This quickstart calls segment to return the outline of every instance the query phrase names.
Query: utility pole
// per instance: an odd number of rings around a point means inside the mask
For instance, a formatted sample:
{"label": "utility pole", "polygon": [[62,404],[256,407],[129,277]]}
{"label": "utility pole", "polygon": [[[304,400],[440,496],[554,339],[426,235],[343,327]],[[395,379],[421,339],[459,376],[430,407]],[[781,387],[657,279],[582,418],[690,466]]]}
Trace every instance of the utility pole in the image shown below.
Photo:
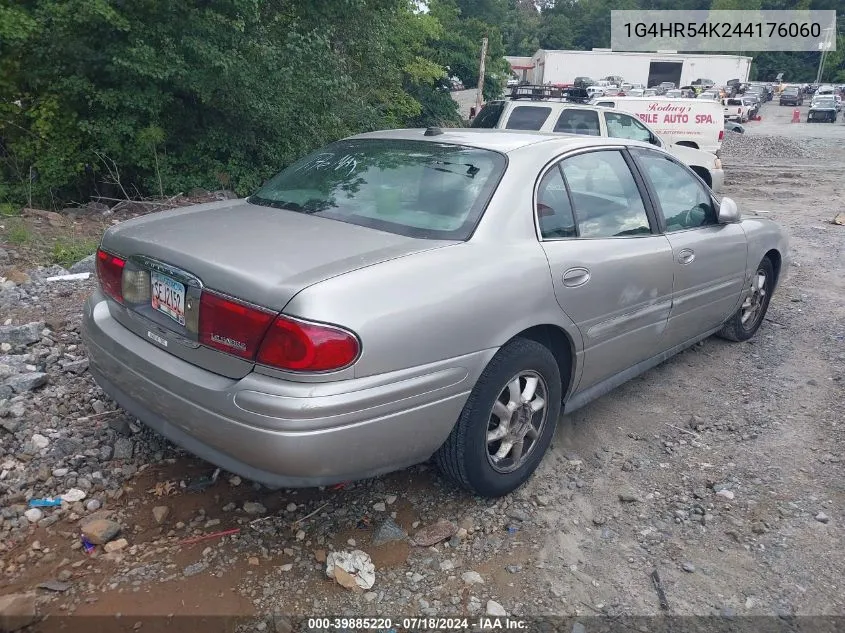
{"label": "utility pole", "polygon": [[488,43],[488,37],[485,36],[482,41],[481,55],[479,69],[479,78],[477,90],[476,105],[476,112],[480,112],[483,101],[483,91],[485,72],[485,65]]}

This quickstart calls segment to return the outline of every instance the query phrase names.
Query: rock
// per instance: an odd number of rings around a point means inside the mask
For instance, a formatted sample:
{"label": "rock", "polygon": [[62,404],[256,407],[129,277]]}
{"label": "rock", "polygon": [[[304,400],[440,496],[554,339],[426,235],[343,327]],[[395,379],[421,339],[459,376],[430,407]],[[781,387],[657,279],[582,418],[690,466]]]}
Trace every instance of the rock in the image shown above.
{"label": "rock", "polygon": [[382,512],[386,511],[386,504],[383,502],[377,502],[373,504],[373,509],[378,512]]}
{"label": "rock", "polygon": [[167,506],[157,506],[152,509],[153,518],[157,525],[163,524],[168,517],[170,513],[170,508]]}
{"label": "rock", "polygon": [[375,592],[367,592],[364,594],[364,598],[366,602],[373,602],[378,596],[379,595]]}
{"label": "rock", "polygon": [[38,586],[38,588],[60,593],[64,592],[71,588],[71,584],[67,582],[56,580],[50,580],[40,583]]}
{"label": "rock", "polygon": [[442,519],[436,523],[421,529],[416,533],[413,540],[416,545],[423,547],[429,547],[452,537],[457,531],[458,527],[450,521]]}
{"label": "rock", "polygon": [[118,460],[129,460],[133,458],[135,446],[133,441],[127,437],[120,437],[115,442],[113,446],[113,459]]}
{"label": "rock", "polygon": [[508,614],[502,605],[497,602],[493,600],[488,600],[486,607],[486,611],[487,615],[497,617],[506,617]]}
{"label": "rock", "polygon": [[826,524],[829,522],[829,517],[824,512],[820,512],[815,516],[815,520],[821,523]]}
{"label": "rock", "polygon": [[537,494],[535,498],[538,505],[542,507],[548,506],[551,502],[551,498],[549,496],[541,494]]}
{"label": "rock", "polygon": [[688,573],[694,573],[696,570],[695,565],[689,562],[684,562],[682,565],[683,572],[684,571]]}
{"label": "rock", "polygon": [[103,545],[114,539],[121,532],[121,527],[119,523],[108,519],[95,519],[82,524],[81,529],[82,533],[92,544],[99,545]]}
{"label": "rock", "polygon": [[86,510],[89,512],[94,512],[98,511],[101,507],[101,502],[96,499],[90,499],[86,504]]}
{"label": "rock", "polygon": [[83,490],[76,488],[71,488],[69,491],[61,496],[62,500],[69,503],[75,503],[83,500],[87,495]]}
{"label": "rock", "polygon": [[29,372],[9,377],[4,383],[16,393],[23,393],[28,392],[43,386],[48,382],[48,374],[41,372]]}
{"label": "rock", "polygon": [[360,550],[349,551],[334,551],[329,553],[326,562],[326,575],[346,588],[354,590],[371,589],[375,582],[375,568],[369,555]]}
{"label": "rock", "polygon": [[107,543],[104,546],[104,552],[109,553],[121,551],[129,546],[128,542],[125,538],[121,538]]}
{"label": "rock", "polygon": [[407,539],[407,534],[392,518],[388,518],[380,524],[373,532],[372,541],[372,546],[379,546],[392,541],[401,541]]}
{"label": "rock", "polygon": [[65,372],[71,373],[79,375],[88,369],[89,365],[89,359],[81,359],[79,360],[73,361],[66,363],[62,365],[62,370]]}
{"label": "rock", "polygon": [[507,515],[508,517],[520,522],[524,522],[528,520],[528,515],[521,510],[514,508],[508,511]]}
{"label": "rock", "polygon": [[95,273],[95,254],[92,254],[74,263],[68,270],[70,274],[75,274],[87,272]]}
{"label": "rock", "polygon": [[733,491],[726,489],[722,489],[718,491],[715,494],[729,500],[732,500],[736,497]]}
{"label": "rock", "polygon": [[6,343],[13,346],[25,346],[34,344],[41,340],[41,333],[45,326],[45,322],[31,322],[24,325],[0,325],[0,343]]}
{"label": "rock", "polygon": [[183,576],[190,577],[198,574],[204,572],[208,565],[204,562],[199,562],[186,566],[183,571]]}
{"label": "rock", "polygon": [[397,495],[387,495],[385,499],[385,501],[387,505],[391,505],[395,503],[397,499]]}
{"label": "rock", "polygon": [[43,518],[43,512],[38,508],[31,508],[23,514],[30,523],[36,523]]}
{"label": "rock", "polygon": [[623,486],[618,493],[618,497],[620,501],[628,503],[633,503],[641,501],[640,495],[634,490],[629,486]]}
{"label": "rock", "polygon": [[296,503],[291,502],[287,505],[286,510],[288,512],[294,512],[296,511],[298,507]]}
{"label": "rock", "polygon": [[11,594],[0,596],[0,631],[7,633],[13,633],[35,622],[37,618],[36,607],[36,599],[35,594],[30,593],[28,594]]}
{"label": "rock", "polygon": [[50,442],[48,438],[42,435],[38,434],[34,434],[30,440],[32,445],[36,450],[40,450],[44,449],[48,447]]}
{"label": "rock", "polygon": [[484,584],[484,580],[478,572],[474,571],[467,571],[462,574],[462,579],[465,583],[470,585],[477,584]]}
{"label": "rock", "polygon": [[579,622],[574,622],[572,628],[571,633],[587,633],[587,629],[586,629],[585,625]]}
{"label": "rock", "polygon": [[243,504],[243,511],[250,515],[255,515],[266,514],[267,510],[261,503],[248,501]]}

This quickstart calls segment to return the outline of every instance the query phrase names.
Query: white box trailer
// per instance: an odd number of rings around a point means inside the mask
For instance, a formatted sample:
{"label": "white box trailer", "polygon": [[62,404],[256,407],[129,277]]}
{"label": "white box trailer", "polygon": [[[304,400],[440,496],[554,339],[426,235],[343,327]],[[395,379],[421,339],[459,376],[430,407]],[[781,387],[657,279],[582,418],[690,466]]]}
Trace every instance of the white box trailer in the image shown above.
{"label": "white box trailer", "polygon": [[718,85],[725,85],[730,79],[738,79],[742,82],[748,82],[752,58],[747,56],[663,53],[616,52],[605,49],[586,51],[539,50],[532,57],[532,79],[534,84],[571,84],[576,77],[589,77],[595,80],[610,76],[622,76],[626,82],[643,84],[650,88],[664,82],[672,82],[678,87],[686,85],[699,78],[710,79]]}

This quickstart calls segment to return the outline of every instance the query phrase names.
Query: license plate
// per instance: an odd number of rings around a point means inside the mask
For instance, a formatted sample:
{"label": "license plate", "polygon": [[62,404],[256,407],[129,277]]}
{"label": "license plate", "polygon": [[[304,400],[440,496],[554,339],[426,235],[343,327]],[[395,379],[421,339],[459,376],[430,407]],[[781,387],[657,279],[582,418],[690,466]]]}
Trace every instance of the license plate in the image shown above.
{"label": "license plate", "polygon": [[152,308],[168,316],[181,325],[185,326],[185,285],[167,276],[151,270],[151,302]]}

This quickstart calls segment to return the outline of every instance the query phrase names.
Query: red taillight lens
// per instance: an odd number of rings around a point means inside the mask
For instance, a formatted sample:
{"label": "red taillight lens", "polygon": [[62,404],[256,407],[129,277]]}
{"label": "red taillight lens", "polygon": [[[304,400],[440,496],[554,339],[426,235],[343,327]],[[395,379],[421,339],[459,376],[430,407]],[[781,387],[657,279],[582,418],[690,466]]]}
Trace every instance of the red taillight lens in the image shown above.
{"label": "red taillight lens", "polygon": [[327,325],[304,322],[279,315],[269,329],[259,351],[257,361],[259,363],[282,369],[296,371],[329,371],[341,369],[353,363],[358,356],[360,349],[358,340],[354,335],[340,328]]}
{"label": "red taillight lens", "polygon": [[98,249],[96,259],[97,274],[101,287],[105,293],[118,302],[123,304],[122,287],[122,274],[125,264],[125,260],[100,249]]}
{"label": "red taillight lens", "polygon": [[718,139],[720,142],[723,140],[724,134],[724,130],[720,130],[719,132]]}
{"label": "red taillight lens", "polygon": [[272,323],[275,313],[256,308],[203,290],[201,298],[198,328],[199,340],[201,344],[250,360],[254,359],[268,326]]}

